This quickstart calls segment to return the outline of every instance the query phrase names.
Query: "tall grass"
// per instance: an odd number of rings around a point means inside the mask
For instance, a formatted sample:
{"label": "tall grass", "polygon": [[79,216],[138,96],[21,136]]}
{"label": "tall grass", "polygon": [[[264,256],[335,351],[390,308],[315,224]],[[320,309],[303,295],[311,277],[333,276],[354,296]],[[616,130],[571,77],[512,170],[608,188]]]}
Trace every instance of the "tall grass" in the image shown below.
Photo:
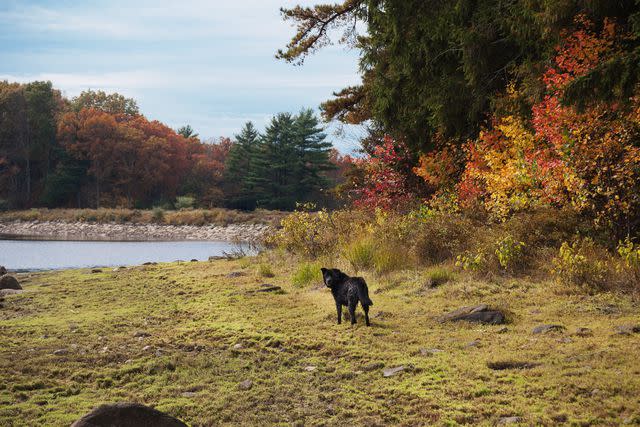
{"label": "tall grass", "polygon": [[307,262],[304,262],[299,265],[297,269],[292,276],[292,282],[294,286],[299,287],[304,287],[309,285],[313,283],[313,282],[320,283],[322,282],[322,275],[320,269],[320,264],[315,262],[311,263]]}

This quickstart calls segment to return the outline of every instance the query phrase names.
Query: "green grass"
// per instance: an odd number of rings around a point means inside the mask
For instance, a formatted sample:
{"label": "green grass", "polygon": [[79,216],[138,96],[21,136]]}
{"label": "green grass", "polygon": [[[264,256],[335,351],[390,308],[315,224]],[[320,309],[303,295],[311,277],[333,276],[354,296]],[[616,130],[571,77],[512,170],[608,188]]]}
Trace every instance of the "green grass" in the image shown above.
{"label": "green grass", "polygon": [[[461,275],[424,294],[417,292],[424,284],[424,271],[399,271],[381,279],[365,271],[360,273],[368,280],[372,301],[372,328],[364,327],[361,317],[356,327],[335,324],[335,306],[327,288],[293,286],[291,278],[299,268],[292,260],[266,255],[254,263],[273,262],[274,278],[268,282],[283,287],[283,294],[252,292],[264,282],[250,274],[227,278],[229,272],[241,270],[246,260],[167,264],[92,274],[87,269],[34,274],[24,279],[25,294],[6,296],[0,309],[0,426],[44,425],[66,426],[97,405],[107,402],[134,401],[152,405],[193,425],[493,425],[500,417],[521,416],[526,425],[615,425],[640,423],[640,335],[614,335],[614,326],[638,322],[640,308],[630,299],[609,293],[587,296],[562,292],[551,283],[499,278],[487,283]],[[499,333],[500,326],[439,323],[438,316],[457,307],[484,302],[510,311],[508,331]],[[541,323],[560,323],[568,329],[564,334],[532,335],[532,328]],[[407,370],[390,378],[383,377],[382,369],[404,365]],[[571,335],[579,327],[589,327],[594,334],[584,337]],[[251,390],[240,390],[237,384],[248,379],[254,382]],[[140,331],[150,334],[146,338],[134,336]],[[62,348],[67,354],[52,354]]]}

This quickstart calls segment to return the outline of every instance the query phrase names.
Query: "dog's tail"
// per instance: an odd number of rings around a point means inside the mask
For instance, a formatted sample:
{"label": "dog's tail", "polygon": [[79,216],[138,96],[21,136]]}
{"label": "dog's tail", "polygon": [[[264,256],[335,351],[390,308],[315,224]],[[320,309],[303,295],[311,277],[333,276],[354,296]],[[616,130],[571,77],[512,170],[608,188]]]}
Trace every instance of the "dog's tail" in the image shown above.
{"label": "dog's tail", "polygon": [[374,304],[373,303],[368,294],[368,288],[365,281],[361,278],[358,282],[357,291],[358,289],[358,297],[360,301],[363,306],[371,306]]}

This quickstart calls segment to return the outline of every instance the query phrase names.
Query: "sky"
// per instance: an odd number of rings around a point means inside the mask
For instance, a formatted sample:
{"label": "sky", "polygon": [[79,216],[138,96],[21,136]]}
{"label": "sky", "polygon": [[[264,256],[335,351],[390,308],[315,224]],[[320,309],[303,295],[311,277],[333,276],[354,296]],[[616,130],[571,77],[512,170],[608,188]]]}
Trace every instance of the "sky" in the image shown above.
{"label": "sky", "polygon": [[[189,123],[203,139],[236,135],[246,121],[252,120],[261,130],[275,113],[296,112],[303,108],[317,108],[321,102],[330,98],[332,93],[346,86],[359,83],[357,51],[338,46],[330,46],[308,58],[302,67],[274,59],[275,51],[284,47],[294,33],[292,24],[281,19],[279,9],[297,4],[312,5],[316,0],[39,0],[0,0],[0,80],[18,81],[49,80],[69,98],[87,89],[117,92],[137,100],[140,110],[147,118],[162,121],[174,129]],[[363,133],[362,128],[330,125],[327,130],[330,140],[341,152],[348,153],[358,148],[357,140]]]}

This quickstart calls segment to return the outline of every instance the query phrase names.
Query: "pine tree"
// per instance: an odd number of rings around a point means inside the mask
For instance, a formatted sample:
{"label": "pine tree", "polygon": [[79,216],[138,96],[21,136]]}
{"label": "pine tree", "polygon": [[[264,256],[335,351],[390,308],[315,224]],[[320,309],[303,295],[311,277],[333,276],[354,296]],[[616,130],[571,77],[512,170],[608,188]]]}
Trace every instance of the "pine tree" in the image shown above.
{"label": "pine tree", "polygon": [[294,165],[296,161],[294,118],[290,113],[281,113],[274,117],[267,128],[254,158],[255,162],[250,171],[247,181],[253,186],[257,199],[257,205],[265,208],[290,210],[294,208],[296,200],[294,176]]}
{"label": "pine tree", "polygon": [[294,172],[296,187],[296,202],[308,201],[316,197],[318,192],[328,187],[329,181],[322,173],[334,169],[329,159],[329,155],[332,145],[325,141],[326,136],[311,108],[300,112],[295,118],[294,127],[297,156]]}
{"label": "pine tree", "polygon": [[242,129],[239,135],[235,135],[235,141],[230,150],[225,165],[224,182],[225,180],[226,203],[228,207],[250,210],[256,208],[256,199],[254,190],[252,184],[249,180],[249,176],[253,166],[253,161],[257,151],[259,142],[259,135],[252,122],[247,122]]}

